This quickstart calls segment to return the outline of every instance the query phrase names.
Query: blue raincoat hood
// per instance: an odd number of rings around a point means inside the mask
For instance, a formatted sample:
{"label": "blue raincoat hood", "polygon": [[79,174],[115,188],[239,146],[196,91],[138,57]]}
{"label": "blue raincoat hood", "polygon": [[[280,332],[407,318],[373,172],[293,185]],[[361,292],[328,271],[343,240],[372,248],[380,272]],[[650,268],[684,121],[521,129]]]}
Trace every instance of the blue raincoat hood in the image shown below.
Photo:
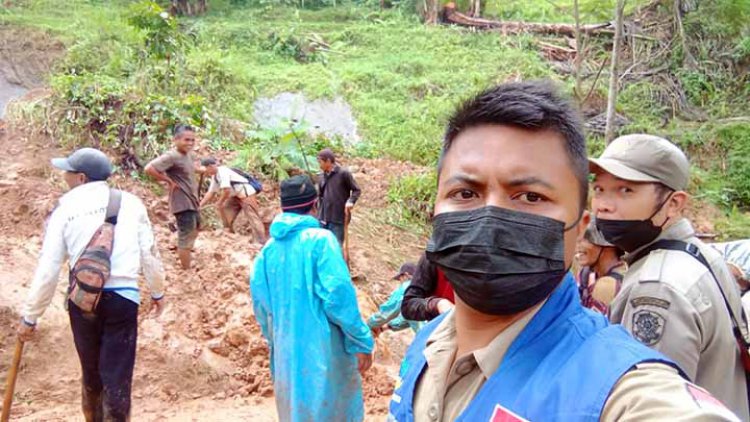
{"label": "blue raincoat hood", "polygon": [[270,235],[275,239],[283,239],[299,231],[310,228],[319,228],[320,226],[319,221],[314,217],[310,215],[304,215],[292,213],[282,213],[275,217],[270,227]]}

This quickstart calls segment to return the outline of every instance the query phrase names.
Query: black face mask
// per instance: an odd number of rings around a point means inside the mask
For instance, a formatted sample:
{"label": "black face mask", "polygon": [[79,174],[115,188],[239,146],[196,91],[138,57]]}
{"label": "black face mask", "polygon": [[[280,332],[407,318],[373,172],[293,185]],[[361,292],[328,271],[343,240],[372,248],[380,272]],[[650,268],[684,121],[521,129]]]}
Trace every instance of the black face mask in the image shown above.
{"label": "black face mask", "polygon": [[654,241],[660,234],[663,227],[669,219],[668,217],[660,226],[655,226],[651,220],[663,207],[671,197],[671,195],[665,199],[651,216],[644,220],[611,220],[596,218],[596,224],[597,228],[602,234],[606,240],[626,252],[632,252]]}
{"label": "black face mask", "polygon": [[563,222],[549,218],[492,206],[473,210],[452,212],[437,215],[433,221],[433,233],[426,250],[427,258],[442,269],[455,292],[468,306],[482,313],[496,315],[511,315],[528,309],[544,300],[556,288],[567,272],[564,260],[564,232],[578,224],[566,229]]}

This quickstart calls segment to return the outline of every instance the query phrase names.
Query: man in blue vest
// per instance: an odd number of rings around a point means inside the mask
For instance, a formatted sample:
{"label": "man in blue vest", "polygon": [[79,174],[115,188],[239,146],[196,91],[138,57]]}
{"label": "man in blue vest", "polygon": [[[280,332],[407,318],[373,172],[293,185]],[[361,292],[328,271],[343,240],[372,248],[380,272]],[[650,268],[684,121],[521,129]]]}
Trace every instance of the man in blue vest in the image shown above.
{"label": "man in blue vest", "polygon": [[426,250],[427,258],[443,270],[454,289],[456,302],[454,310],[431,321],[416,337],[406,355],[399,384],[392,399],[389,419],[398,421],[532,421],[739,420],[710,394],[681,377],[681,371],[668,358],[640,344],[619,326],[609,325],[605,317],[582,308],[570,269],[578,239],[587,225],[588,161],[579,117],[568,101],[560,97],[548,83],[509,83],[486,90],[462,105],[449,120],[438,168],[438,186],[432,235]]}

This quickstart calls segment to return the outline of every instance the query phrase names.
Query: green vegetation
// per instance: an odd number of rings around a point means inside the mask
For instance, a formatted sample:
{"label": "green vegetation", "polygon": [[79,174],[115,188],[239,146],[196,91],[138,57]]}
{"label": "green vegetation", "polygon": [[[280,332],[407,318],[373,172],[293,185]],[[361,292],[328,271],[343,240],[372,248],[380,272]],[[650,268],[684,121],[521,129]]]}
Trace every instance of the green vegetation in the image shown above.
{"label": "green vegetation", "polygon": [[435,170],[420,174],[408,175],[395,180],[388,193],[388,201],[399,204],[400,219],[407,221],[417,222],[426,225],[429,223],[432,213],[435,196],[435,191],[437,184],[437,175]]}
{"label": "green vegetation", "polygon": [[[293,166],[303,168],[303,155],[312,156],[318,145],[332,145],[330,140],[303,138],[304,153],[286,127],[262,131],[252,126],[252,105],[257,98],[287,91],[302,92],[310,99],[342,97],[352,106],[364,141],[345,152],[362,156],[387,156],[430,166],[436,161],[445,118],[459,100],[491,84],[515,79],[552,78],[572,93],[574,76],[559,72],[541,53],[539,38],[531,35],[504,36],[445,26],[424,26],[413,13],[415,1],[390,2],[396,7],[381,11],[374,0],[357,5],[329,0],[213,0],[208,15],[192,19],[174,19],[155,2],[71,0],[63,7],[53,0],[24,0],[20,5],[0,10],[0,23],[49,30],[65,42],[69,51],[50,79],[54,97],[22,111],[24,118],[34,118],[50,132],[71,143],[84,138],[122,150],[124,169],[138,169],[141,162],[165,148],[173,122],[184,121],[202,127],[202,136],[218,148],[240,149],[239,161],[275,177],[284,177]],[[730,218],[725,230],[736,235],[740,213],[750,202],[750,122],[735,118],[747,114],[750,84],[740,69],[750,61],[750,0],[721,0],[700,3],[702,10],[685,15],[685,32],[692,41],[689,53],[677,46],[663,53],[669,78],[630,78],[623,81],[618,110],[630,120],[623,132],[645,131],[669,137],[684,146],[701,168],[696,170],[693,188],[700,198],[721,206]],[[485,2],[483,13],[488,17],[543,22],[573,22],[572,1],[514,0]],[[388,198],[406,208],[400,216],[408,221],[425,217],[435,190],[434,173],[408,176],[394,183]],[[609,38],[589,39],[584,88],[592,90],[594,98],[606,98],[606,74],[591,87],[599,63],[608,56]],[[583,23],[609,21],[616,0],[580,0]],[[624,61],[627,67],[653,48],[647,39],[632,45],[633,56]],[[627,13],[637,13],[651,1],[629,1]],[[597,136],[591,136],[591,153],[600,152],[604,145]],[[666,1],[655,12],[669,16],[672,2]],[[565,44],[548,36],[541,40]]]}

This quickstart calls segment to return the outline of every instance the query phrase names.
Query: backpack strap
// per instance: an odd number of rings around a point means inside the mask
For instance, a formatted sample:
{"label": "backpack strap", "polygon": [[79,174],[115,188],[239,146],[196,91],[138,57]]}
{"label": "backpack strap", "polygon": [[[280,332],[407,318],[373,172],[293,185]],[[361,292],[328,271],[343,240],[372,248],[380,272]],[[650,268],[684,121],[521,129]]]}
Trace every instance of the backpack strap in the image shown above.
{"label": "backpack strap", "polygon": [[[750,353],[748,350],[750,346],[742,334],[741,330],[726,296],[712,268],[697,246],[693,244],[677,240],[660,240],[645,248],[637,254],[631,262],[636,262],[649,254],[655,250],[671,250],[684,252],[691,256],[707,268],[720,292],[727,311],[731,320],[733,333],[737,344],[740,351],[741,361],[745,370],[746,380],[748,387],[748,397],[750,403]],[[744,310],[740,308],[741,315],[744,321],[748,320],[744,314]]]}
{"label": "backpack strap", "polygon": [[120,209],[122,196],[122,191],[114,189],[110,189],[109,193],[109,197],[106,214],[105,222],[116,226]]}

